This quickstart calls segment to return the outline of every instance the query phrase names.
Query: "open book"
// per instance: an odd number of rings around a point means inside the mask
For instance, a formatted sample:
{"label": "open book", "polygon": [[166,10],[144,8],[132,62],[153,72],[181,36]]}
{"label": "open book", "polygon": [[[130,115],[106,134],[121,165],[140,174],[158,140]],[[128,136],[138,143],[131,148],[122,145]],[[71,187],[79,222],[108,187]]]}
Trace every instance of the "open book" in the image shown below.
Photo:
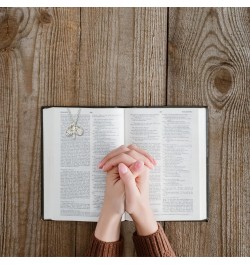
{"label": "open book", "polygon": [[[105,172],[98,168],[98,164],[107,153],[123,144],[128,145],[133,143],[145,150],[157,160],[157,165],[150,172],[150,202],[156,217],[157,221],[184,220],[207,220],[207,107],[196,108],[192,107],[131,107],[81,107],[79,113],[79,107],[42,107],[42,176],[43,180],[42,203],[42,219],[59,220],[90,221],[97,221],[103,201],[105,186]],[[70,137],[66,135],[69,125],[79,116],[77,124],[83,129],[83,136]],[[122,220],[131,220],[129,214],[125,213]]]}

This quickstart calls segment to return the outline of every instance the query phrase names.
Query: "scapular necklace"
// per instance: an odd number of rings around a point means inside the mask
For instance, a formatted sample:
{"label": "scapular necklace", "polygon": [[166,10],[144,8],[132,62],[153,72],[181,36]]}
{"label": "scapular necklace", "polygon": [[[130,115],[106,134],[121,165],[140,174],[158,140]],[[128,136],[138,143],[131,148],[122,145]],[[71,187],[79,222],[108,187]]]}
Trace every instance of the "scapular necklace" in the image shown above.
{"label": "scapular necklace", "polygon": [[81,136],[82,136],[84,132],[83,128],[78,125],[77,124],[79,117],[81,109],[79,107],[77,114],[76,120],[74,121],[71,111],[70,111],[68,107],[67,110],[70,116],[72,121],[71,125],[67,128],[66,132],[66,136],[70,137],[74,137],[72,138],[76,139],[76,135]]}

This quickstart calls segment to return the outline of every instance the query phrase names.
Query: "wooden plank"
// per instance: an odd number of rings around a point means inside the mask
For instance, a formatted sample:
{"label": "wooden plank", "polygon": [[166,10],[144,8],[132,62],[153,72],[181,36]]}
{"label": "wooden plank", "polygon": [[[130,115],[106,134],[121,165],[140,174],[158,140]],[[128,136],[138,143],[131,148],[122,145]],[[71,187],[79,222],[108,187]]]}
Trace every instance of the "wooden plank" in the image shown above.
{"label": "wooden plank", "polygon": [[250,146],[249,141],[250,137],[249,110],[250,97],[249,88],[249,52],[250,48],[249,10],[244,8],[170,8],[169,18],[168,61],[168,105],[207,105],[209,109],[209,155],[210,207],[210,218],[208,223],[168,223],[167,230],[173,240],[173,247],[178,255],[185,256],[249,256],[249,218]]}
{"label": "wooden plank", "polygon": [[133,86],[133,106],[161,106],[166,105],[166,75],[167,41],[167,24],[168,8],[137,8],[135,11],[134,48],[134,55],[133,53],[134,61]]}
{"label": "wooden plank", "polygon": [[[80,105],[103,106],[130,106],[136,106],[164,105],[166,102],[166,58],[167,36],[167,8],[83,8],[81,14],[81,38],[80,61]],[[95,228],[95,224],[91,223],[78,223],[76,237],[76,256],[83,256],[86,250],[91,235]],[[132,234],[134,231],[134,227],[133,223],[127,222],[123,222],[122,227],[122,231],[125,243],[124,256],[134,256],[135,252],[132,240]]]}
{"label": "wooden plank", "polygon": [[1,94],[1,115],[0,119],[2,134],[0,145],[1,155],[1,194],[1,219],[0,248],[3,255],[18,256],[71,256],[75,254],[75,223],[59,222],[49,222],[41,221],[41,162],[40,145],[41,141],[40,110],[41,105],[54,105],[77,104],[78,100],[76,89],[79,49],[79,20],[80,16],[79,9],[70,8],[40,9],[13,8],[1,10],[1,38],[0,42],[1,48],[1,81],[0,86]]}
{"label": "wooden plank", "polygon": [[80,78],[81,88],[80,101],[83,105],[100,106],[130,105],[132,96],[132,79],[131,70],[133,66],[133,33],[133,9],[131,8],[83,8],[81,14],[81,42],[80,65]]}
{"label": "wooden plank", "polygon": [[6,8],[0,8],[0,65],[0,114],[1,112],[0,119],[0,256],[12,256],[16,254],[18,250],[18,209],[19,205],[18,196],[18,140],[16,136],[18,135],[18,84],[16,58],[15,53],[11,44],[17,33],[17,23],[15,19],[13,19]]}

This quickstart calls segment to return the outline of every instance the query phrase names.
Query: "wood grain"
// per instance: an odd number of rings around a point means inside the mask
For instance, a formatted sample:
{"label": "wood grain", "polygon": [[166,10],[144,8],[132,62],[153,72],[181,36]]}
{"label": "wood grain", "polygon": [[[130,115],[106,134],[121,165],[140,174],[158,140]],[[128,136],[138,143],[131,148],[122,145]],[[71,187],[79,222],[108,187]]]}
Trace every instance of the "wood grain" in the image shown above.
{"label": "wood grain", "polygon": [[[14,50],[10,45],[17,31],[16,27],[17,23],[14,19],[7,20],[9,16],[6,9],[1,9],[0,37],[1,41],[0,47],[0,85],[1,89],[0,98],[0,111],[1,115],[0,122],[0,199],[0,254],[3,256],[12,256],[16,254],[18,250],[18,210],[19,206],[18,195],[18,141],[16,137],[18,134],[18,91],[17,68]],[[2,15],[2,13],[7,15]]]}
{"label": "wood grain", "polygon": [[168,65],[168,105],[207,105],[209,109],[209,182],[210,190],[209,209],[210,218],[208,223],[169,223],[170,235],[174,238],[173,245],[179,255],[186,256],[249,256],[249,214],[250,148],[249,144],[250,128],[250,122],[249,64],[249,57],[250,51],[249,40],[249,9],[233,8],[201,8],[175,9],[171,8],[169,16]]}
{"label": "wood grain", "polygon": [[[209,109],[209,127],[210,217],[209,222],[161,222],[178,256],[250,256],[249,238],[250,128],[249,56],[250,52],[249,8],[243,8],[0,8],[0,256],[84,256],[91,235],[95,228],[95,223],[79,222],[63,222],[41,221],[41,207],[41,127],[40,106],[47,105],[125,106],[207,105]],[[133,223],[123,221],[122,230],[125,242],[124,256],[134,256],[135,252],[132,240]]]}
{"label": "wood grain", "polygon": [[76,81],[79,39],[79,9],[38,9],[13,8],[1,10],[1,63],[1,115],[1,144],[0,148],[1,152],[1,225],[0,246],[1,256],[64,256],[75,254],[75,223],[47,222],[41,221],[41,165],[40,142],[41,138],[40,109],[41,105],[77,104],[74,93],[76,89]]}

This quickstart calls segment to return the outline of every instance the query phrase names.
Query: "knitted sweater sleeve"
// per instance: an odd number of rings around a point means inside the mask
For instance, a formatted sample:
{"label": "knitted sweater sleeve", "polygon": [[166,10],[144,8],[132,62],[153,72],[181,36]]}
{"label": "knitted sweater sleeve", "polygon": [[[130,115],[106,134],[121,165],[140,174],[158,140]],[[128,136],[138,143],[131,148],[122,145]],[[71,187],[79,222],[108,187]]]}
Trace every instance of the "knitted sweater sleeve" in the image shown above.
{"label": "knitted sweater sleeve", "polygon": [[171,257],[175,256],[175,254],[162,227],[158,222],[158,230],[154,233],[150,235],[146,236],[140,236],[135,232],[133,236],[133,240],[135,245],[136,253],[137,251],[137,256],[141,256],[141,257],[145,256],[158,257]]}
{"label": "knitted sweater sleeve", "polygon": [[[136,253],[137,251],[137,256],[147,256],[158,257],[162,256],[164,257],[171,256],[175,256],[175,254],[171,247],[171,246],[163,229],[158,222],[158,230],[154,233],[150,235],[146,236],[140,236],[135,232],[133,236],[133,240],[135,245]],[[115,257],[122,256],[123,248],[123,238],[121,237],[119,241],[111,242],[105,242],[100,240],[96,238],[93,233],[90,243],[89,247],[87,251],[86,256],[95,257]]]}
{"label": "knitted sweater sleeve", "polygon": [[86,256],[91,257],[118,257],[122,255],[123,249],[123,239],[121,236],[120,240],[113,242],[105,242],[100,240],[96,238],[94,234],[93,234],[91,239],[89,247],[87,251]]}

